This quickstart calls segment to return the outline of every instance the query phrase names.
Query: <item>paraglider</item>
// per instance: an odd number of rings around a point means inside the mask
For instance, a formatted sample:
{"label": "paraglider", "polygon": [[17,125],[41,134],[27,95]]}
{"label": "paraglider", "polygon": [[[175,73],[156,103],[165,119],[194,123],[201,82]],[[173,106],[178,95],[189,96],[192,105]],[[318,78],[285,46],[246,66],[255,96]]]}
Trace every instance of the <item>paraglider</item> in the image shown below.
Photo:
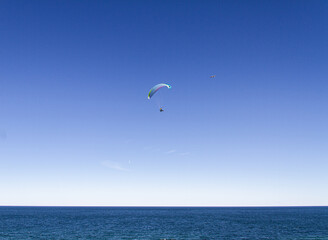
{"label": "paraglider", "polygon": [[210,78],[215,78],[217,76],[215,75],[211,75]]}
{"label": "paraglider", "polygon": [[[169,89],[171,88],[171,86],[167,84],[163,83],[159,84],[158,84],[151,88],[148,95],[148,99],[151,99],[156,92],[160,89],[166,87]],[[160,103],[159,105],[159,110],[160,112],[164,112],[163,106],[162,108]],[[158,99],[157,100],[158,102]]]}

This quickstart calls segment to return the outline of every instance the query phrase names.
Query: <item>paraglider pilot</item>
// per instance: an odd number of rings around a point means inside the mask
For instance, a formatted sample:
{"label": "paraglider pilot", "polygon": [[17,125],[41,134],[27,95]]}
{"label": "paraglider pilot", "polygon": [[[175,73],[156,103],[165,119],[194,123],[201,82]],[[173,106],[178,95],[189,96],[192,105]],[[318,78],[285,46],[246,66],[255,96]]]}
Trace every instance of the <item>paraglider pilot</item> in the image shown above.
{"label": "paraglider pilot", "polygon": [[161,112],[165,111],[161,108],[158,110]]}

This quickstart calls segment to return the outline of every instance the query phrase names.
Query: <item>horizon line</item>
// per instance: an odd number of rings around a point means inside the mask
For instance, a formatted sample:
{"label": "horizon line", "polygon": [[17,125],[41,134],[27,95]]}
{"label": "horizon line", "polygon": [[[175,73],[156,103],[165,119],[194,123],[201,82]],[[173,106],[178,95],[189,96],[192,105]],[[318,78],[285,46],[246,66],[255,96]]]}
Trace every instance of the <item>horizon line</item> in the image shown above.
{"label": "horizon line", "polygon": [[163,206],[156,205],[152,206],[152,205],[135,205],[121,206],[117,205],[109,206],[111,205],[106,206],[94,205],[0,205],[0,207],[101,207],[106,207],[110,208],[123,207],[129,208],[130,207],[147,207],[151,208],[152,207],[165,208],[169,207],[176,208],[182,207],[180,208],[234,208],[232,207],[241,208],[257,208],[264,207],[262,208],[271,207],[278,207],[276,208],[283,207],[328,207],[328,205],[264,205],[252,206],[248,205],[242,206],[243,205],[233,206],[187,206],[189,205],[183,206],[173,206],[167,205],[169,206],[161,205]]}

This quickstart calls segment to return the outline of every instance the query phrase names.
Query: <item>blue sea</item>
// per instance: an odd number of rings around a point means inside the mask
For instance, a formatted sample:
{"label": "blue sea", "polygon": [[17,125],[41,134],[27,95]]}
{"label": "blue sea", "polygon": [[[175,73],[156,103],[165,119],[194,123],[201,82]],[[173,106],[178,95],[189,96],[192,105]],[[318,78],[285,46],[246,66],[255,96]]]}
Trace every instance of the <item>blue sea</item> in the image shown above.
{"label": "blue sea", "polygon": [[0,239],[21,239],[25,240],[32,239],[104,239],[140,239],[144,240],[151,239],[177,239],[193,239],[197,240],[214,239],[322,239],[328,239],[328,207],[205,207],[0,207]]}

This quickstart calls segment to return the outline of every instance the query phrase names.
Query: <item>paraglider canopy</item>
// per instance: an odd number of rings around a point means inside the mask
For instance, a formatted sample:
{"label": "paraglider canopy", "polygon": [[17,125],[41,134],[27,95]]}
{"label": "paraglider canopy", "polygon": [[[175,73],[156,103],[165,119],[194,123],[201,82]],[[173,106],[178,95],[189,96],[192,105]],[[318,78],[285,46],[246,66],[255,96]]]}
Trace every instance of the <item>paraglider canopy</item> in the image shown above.
{"label": "paraglider canopy", "polygon": [[171,86],[167,84],[161,83],[162,84],[158,84],[151,88],[148,95],[148,99],[152,99],[150,98],[160,89],[164,87],[166,87],[170,89],[171,87]]}

